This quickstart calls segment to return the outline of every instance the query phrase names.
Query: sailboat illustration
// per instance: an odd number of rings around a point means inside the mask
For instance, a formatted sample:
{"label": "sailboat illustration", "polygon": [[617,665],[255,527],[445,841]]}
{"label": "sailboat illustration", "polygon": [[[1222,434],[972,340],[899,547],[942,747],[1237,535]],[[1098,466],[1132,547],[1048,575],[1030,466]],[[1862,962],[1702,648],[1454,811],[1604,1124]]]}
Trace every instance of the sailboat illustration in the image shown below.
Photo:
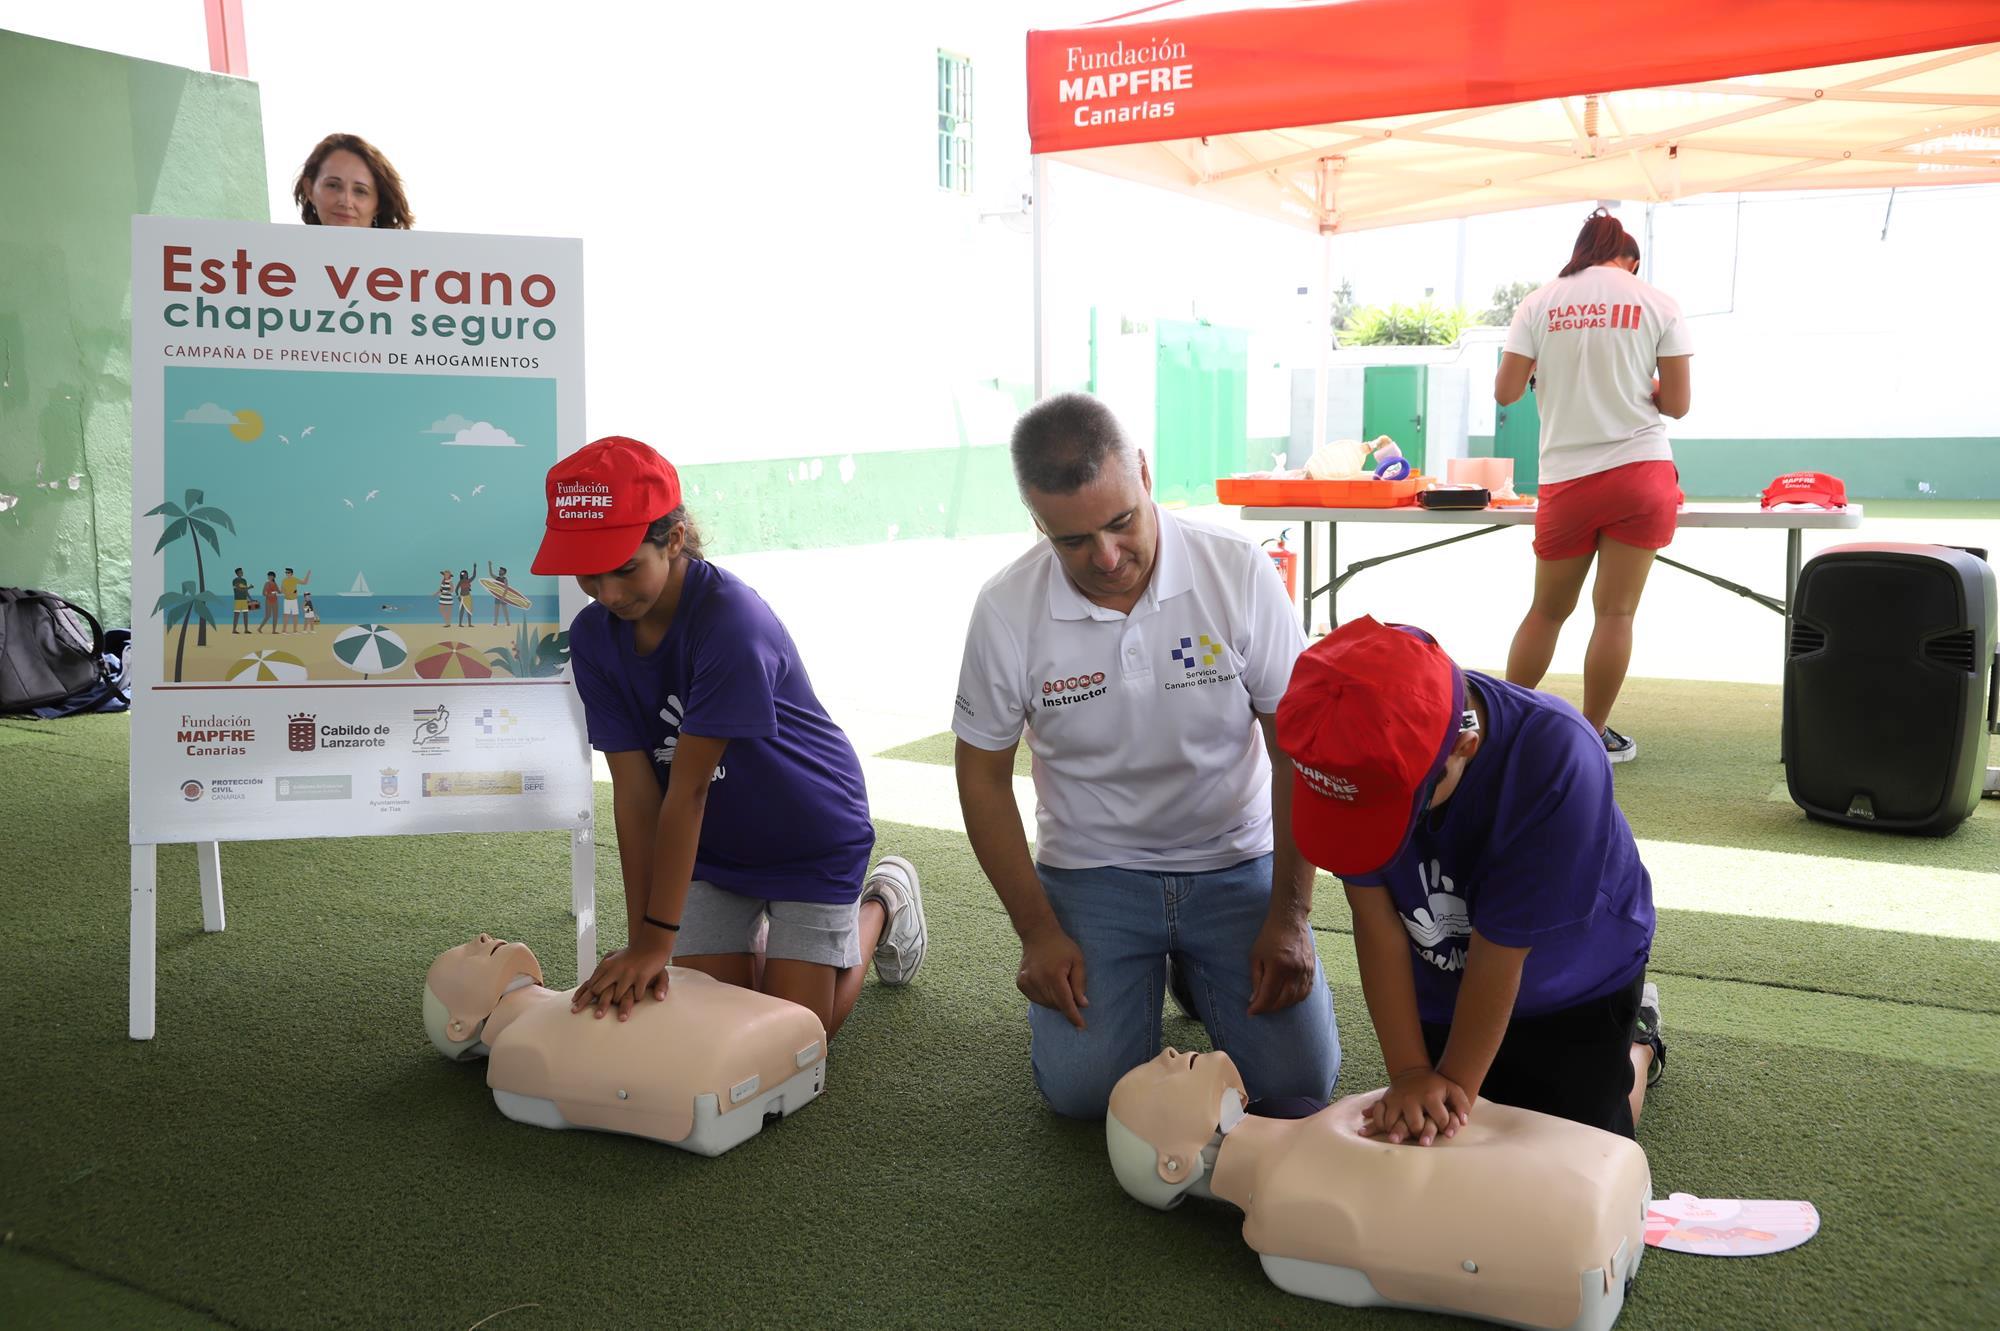
{"label": "sailboat illustration", "polygon": [[353,584],[348,591],[341,594],[348,596],[362,596],[373,595],[367,583],[364,574],[358,571]]}

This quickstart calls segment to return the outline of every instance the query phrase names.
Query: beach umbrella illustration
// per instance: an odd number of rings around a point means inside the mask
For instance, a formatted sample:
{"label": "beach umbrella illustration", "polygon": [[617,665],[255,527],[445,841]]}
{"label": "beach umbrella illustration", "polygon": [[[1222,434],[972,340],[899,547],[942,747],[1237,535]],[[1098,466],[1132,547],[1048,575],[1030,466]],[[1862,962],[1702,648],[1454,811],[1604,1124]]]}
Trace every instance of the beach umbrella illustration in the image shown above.
{"label": "beach umbrella illustration", "polygon": [[416,653],[412,661],[413,670],[418,676],[431,679],[452,678],[486,679],[492,676],[493,670],[481,657],[478,649],[470,644],[458,641],[444,641],[425,648]]}
{"label": "beach umbrella illustration", "polygon": [[297,682],[307,680],[308,668],[300,658],[290,653],[278,650],[260,650],[245,656],[230,667],[226,673],[226,679],[257,683],[274,682]]}
{"label": "beach umbrella illustration", "polygon": [[344,630],[333,640],[332,649],[337,659],[348,668],[367,677],[392,671],[402,665],[408,657],[408,649],[402,640],[384,624],[358,624]]}

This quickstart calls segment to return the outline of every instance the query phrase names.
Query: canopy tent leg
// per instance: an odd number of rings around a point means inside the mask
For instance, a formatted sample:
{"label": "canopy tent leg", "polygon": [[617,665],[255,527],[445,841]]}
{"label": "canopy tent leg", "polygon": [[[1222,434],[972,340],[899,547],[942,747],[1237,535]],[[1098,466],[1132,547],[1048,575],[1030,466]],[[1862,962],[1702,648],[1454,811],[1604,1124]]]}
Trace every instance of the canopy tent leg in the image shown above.
{"label": "canopy tent leg", "polygon": [[1320,274],[1318,290],[1319,316],[1315,321],[1319,333],[1316,375],[1315,379],[1312,436],[1308,442],[1307,459],[1326,441],[1326,420],[1328,408],[1330,357],[1334,334],[1332,288],[1333,260],[1333,235],[1324,231],[1320,235]]}
{"label": "canopy tent leg", "polygon": [[1049,359],[1050,353],[1047,323],[1047,303],[1045,289],[1047,270],[1049,171],[1046,156],[1037,154],[1032,159],[1033,168],[1031,208],[1033,247],[1033,377],[1035,401],[1041,401],[1050,391]]}
{"label": "canopy tent leg", "polygon": [[224,932],[226,923],[218,841],[198,842],[195,847],[200,877],[204,932]]}

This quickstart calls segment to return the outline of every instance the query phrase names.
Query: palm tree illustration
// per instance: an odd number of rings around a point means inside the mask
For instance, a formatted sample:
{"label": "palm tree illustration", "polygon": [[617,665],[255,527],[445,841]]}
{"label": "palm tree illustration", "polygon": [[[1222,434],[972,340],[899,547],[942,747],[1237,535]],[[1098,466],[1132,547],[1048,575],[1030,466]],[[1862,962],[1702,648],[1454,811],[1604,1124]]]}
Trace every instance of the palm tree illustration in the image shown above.
{"label": "palm tree illustration", "polygon": [[163,593],[156,603],[153,614],[163,614],[169,628],[178,617],[180,628],[174,666],[174,682],[181,682],[186,636],[190,620],[198,617],[203,629],[215,625],[215,608],[223,603],[223,597],[200,590],[194,581],[183,581],[180,591]]}
{"label": "palm tree illustration", "polygon": [[[185,538],[193,544],[198,577],[192,586],[201,593],[206,593],[205,574],[201,554],[201,541],[205,539],[214,551],[221,554],[215,528],[220,526],[234,535],[233,519],[221,509],[204,506],[203,490],[191,488],[185,491],[183,505],[165,502],[149,511],[146,516],[163,515],[170,520],[155,547],[155,555],[172,542]],[[205,646],[207,629],[213,622],[204,614],[197,636],[197,646]]]}

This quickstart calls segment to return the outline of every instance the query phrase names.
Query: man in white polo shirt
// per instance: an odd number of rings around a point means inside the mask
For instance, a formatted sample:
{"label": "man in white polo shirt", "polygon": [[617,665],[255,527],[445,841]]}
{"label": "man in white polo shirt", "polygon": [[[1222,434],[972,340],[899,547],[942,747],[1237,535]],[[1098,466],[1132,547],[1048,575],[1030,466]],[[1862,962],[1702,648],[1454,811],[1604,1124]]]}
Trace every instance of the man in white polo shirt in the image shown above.
{"label": "man in white polo shirt", "polygon": [[[954,719],[958,789],[968,835],[1023,944],[1017,985],[1030,1000],[1031,1061],[1039,1092],[1059,1114],[1099,1118],[1119,1077],[1159,1052],[1166,966],[1217,1047],[1233,1056],[1253,1098],[1330,1096],[1341,1059],[1335,1017],[1308,923],[1313,873],[1291,839],[1291,780],[1277,781],[1273,715],[1304,642],[1275,569],[1246,537],[1182,520],[1152,503],[1148,466],[1101,402],[1071,393],[1040,402],[1017,423],[1011,444],[1017,483],[1045,539],[982,588],[968,631]],[[1025,727],[1032,756],[1039,831],[1032,859],[1011,791],[1014,754]]]}

